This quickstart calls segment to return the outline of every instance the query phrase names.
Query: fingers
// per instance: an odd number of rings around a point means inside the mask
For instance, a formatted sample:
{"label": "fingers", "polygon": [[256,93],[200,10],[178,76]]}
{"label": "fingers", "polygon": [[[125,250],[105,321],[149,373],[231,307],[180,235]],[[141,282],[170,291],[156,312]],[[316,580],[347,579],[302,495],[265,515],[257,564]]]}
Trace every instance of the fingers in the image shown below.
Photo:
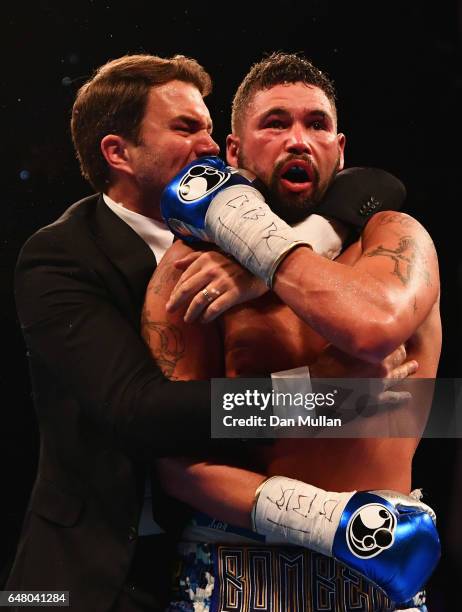
{"label": "fingers", "polygon": [[387,371],[397,368],[405,362],[407,356],[405,347],[402,343],[397,349],[387,356],[383,363],[384,367],[387,368]]}
{"label": "fingers", "polygon": [[194,266],[190,266],[181,276],[174,288],[166,305],[167,312],[173,313],[181,307],[190,303],[188,310],[193,306],[193,313],[201,305],[206,306],[208,302],[207,296],[200,292],[208,285],[211,278],[204,272],[191,275],[191,268]]}
{"label": "fingers", "polygon": [[[184,270],[173,290],[169,300],[166,305],[167,311],[172,313],[191,302],[198,292],[205,288],[213,281],[215,287],[221,291],[224,282],[229,282],[230,273],[229,268],[233,267],[235,270],[238,266],[237,262],[232,264],[230,259],[219,253],[215,252],[194,252],[177,261],[175,265],[179,268]],[[199,302],[197,299],[195,305],[197,306]]]}
{"label": "fingers", "polygon": [[264,282],[258,279],[232,259],[216,251],[203,253],[190,253],[177,262],[176,266],[181,269],[186,268],[180,277],[171,294],[166,306],[167,312],[172,313],[180,309],[185,310],[184,321],[190,323],[199,320],[204,323],[212,321],[221,314],[236,304],[261,296],[269,290]]}
{"label": "fingers", "polygon": [[211,322],[229,309],[231,305],[233,305],[233,301],[228,294],[225,294],[216,299],[214,302],[209,305],[202,315],[201,322],[206,324]]}
{"label": "fingers", "polygon": [[220,290],[215,287],[206,287],[197,293],[189,305],[184,316],[184,321],[187,323],[191,323],[195,321],[206,311],[210,311],[212,315],[214,312],[214,304],[221,294]]}
{"label": "fingers", "polygon": [[396,349],[392,355],[392,362],[393,368],[399,368],[405,361],[407,357],[407,353],[404,344],[402,344]]}
{"label": "fingers", "polygon": [[418,362],[415,360],[410,360],[395,368],[382,380],[384,390],[389,389],[398,383],[417,371],[418,367]]}
{"label": "fingers", "polygon": [[376,398],[376,404],[380,405],[387,404],[399,404],[406,401],[409,401],[412,397],[411,393],[404,391],[399,392],[395,391],[385,391],[378,394]]}
{"label": "fingers", "polygon": [[190,305],[184,317],[185,322],[191,323],[199,319],[203,323],[210,323],[227,310],[230,306],[234,304],[233,300],[231,296],[231,292],[226,292],[225,294],[221,295],[212,302],[205,304],[193,303],[197,299],[199,303],[201,299],[197,296]]}
{"label": "fingers", "polygon": [[186,270],[190,265],[200,257],[202,256],[203,252],[199,251],[194,251],[178,260],[174,263],[174,266],[178,269]]}
{"label": "fingers", "polygon": [[[385,377],[376,380],[376,384],[371,381],[373,391],[371,397],[374,403],[378,405],[388,404],[389,405],[395,405],[407,402],[412,399],[412,394],[407,391],[391,391],[389,390],[416,372],[419,366],[417,360],[409,360],[390,370]],[[401,362],[402,358],[406,353],[404,347],[400,347],[395,351],[396,355],[391,354],[388,358],[391,362],[393,358],[396,363]],[[389,369],[389,364],[386,369]]]}
{"label": "fingers", "polygon": [[215,287],[208,286],[199,291],[191,301],[184,315],[184,321],[189,324],[199,320],[202,323],[210,323],[232,306],[239,302],[239,295],[237,291],[233,289],[225,289],[221,291]]}

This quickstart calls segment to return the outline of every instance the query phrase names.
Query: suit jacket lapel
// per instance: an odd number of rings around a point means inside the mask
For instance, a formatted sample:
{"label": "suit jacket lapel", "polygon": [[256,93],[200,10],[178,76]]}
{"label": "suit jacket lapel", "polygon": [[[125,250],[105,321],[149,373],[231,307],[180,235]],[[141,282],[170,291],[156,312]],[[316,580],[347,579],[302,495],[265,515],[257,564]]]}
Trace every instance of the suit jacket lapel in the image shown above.
{"label": "suit jacket lapel", "polygon": [[96,205],[94,236],[99,246],[122,275],[138,310],[141,307],[149,280],[156,266],[156,260],[152,251],[140,236],[126,223],[117,216],[105,203],[101,195]]}

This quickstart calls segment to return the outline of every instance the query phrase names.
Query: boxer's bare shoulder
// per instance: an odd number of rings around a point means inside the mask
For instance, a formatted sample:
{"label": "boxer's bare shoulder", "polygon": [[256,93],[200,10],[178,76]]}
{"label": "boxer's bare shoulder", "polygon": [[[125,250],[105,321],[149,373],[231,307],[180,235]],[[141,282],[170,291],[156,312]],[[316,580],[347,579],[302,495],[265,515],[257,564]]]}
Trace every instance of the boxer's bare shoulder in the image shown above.
{"label": "boxer's bare shoulder", "polygon": [[173,380],[207,379],[211,377],[223,375],[223,360],[219,327],[217,323],[213,323],[208,326],[207,335],[209,342],[207,351],[203,350],[203,330],[198,325],[185,325],[179,313],[167,313],[165,306],[173,288],[182,274],[182,270],[175,267],[175,262],[194,251],[194,249],[181,241],[176,241],[167,251],[155,271],[148,285],[141,320],[141,333],[151,353],[166,377]]}

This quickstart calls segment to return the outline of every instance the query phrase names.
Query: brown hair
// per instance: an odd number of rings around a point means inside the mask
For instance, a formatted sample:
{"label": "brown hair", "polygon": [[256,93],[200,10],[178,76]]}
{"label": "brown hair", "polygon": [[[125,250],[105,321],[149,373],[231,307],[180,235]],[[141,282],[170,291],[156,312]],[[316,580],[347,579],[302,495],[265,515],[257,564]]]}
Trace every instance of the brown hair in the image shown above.
{"label": "brown hair", "polygon": [[139,133],[147,102],[150,87],[163,84],[175,79],[191,83],[197,87],[203,97],[210,93],[212,86],[210,76],[195,60],[178,54],[170,59],[141,53],[140,55],[129,55],[110,61],[99,68],[90,80],[79,89],[72,111],[71,126],[72,138],[83,175],[97,191],[104,191],[107,187],[109,176],[109,168],[100,148],[101,141],[104,136],[112,133],[125,137],[135,144],[139,144]]}
{"label": "brown hair", "polygon": [[317,68],[308,60],[295,54],[291,54],[280,52],[275,52],[253,65],[239,86],[234,97],[232,107],[232,131],[236,134],[241,129],[244,115],[253,97],[257,91],[268,89],[279,84],[301,82],[318,87],[325,93],[332,105],[334,112],[336,112],[335,100],[336,94],[333,82],[327,75]]}

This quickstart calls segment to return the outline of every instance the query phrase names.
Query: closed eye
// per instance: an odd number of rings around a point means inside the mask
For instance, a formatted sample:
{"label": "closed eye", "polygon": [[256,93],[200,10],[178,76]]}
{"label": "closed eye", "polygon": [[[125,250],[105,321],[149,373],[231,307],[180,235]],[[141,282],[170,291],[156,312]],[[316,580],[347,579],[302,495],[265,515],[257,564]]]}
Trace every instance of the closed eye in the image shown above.
{"label": "closed eye", "polygon": [[265,122],[264,127],[264,128],[273,129],[283,129],[285,128],[285,124],[282,120],[278,119],[272,119]]}
{"label": "closed eye", "polygon": [[202,130],[206,130],[211,135],[213,127],[211,121],[202,121],[192,118],[185,116],[179,116],[174,119],[171,123],[171,128],[175,131],[181,132],[189,134],[194,134]]}
{"label": "closed eye", "polygon": [[179,124],[172,126],[175,131],[188,133],[189,134],[195,133],[197,131],[197,127],[195,125],[191,124]]}

